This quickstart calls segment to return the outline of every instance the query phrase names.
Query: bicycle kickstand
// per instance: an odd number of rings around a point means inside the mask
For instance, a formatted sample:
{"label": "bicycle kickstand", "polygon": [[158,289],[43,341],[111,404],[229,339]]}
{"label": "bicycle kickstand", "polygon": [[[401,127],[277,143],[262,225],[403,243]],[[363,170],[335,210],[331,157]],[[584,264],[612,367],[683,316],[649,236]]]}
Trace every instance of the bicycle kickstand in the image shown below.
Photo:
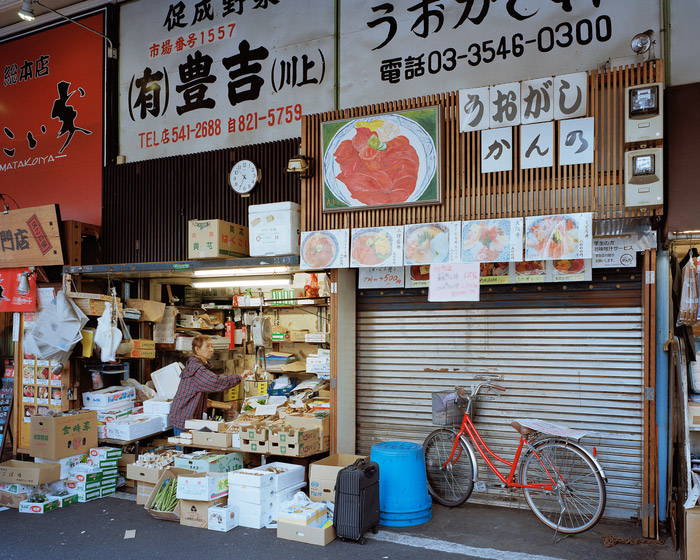
{"label": "bicycle kickstand", "polygon": [[568,534],[564,534],[561,538],[557,539],[558,531],[564,513],[566,509],[560,495],[557,497],[561,507],[560,515],[554,535],[553,540],[553,544],[559,544],[557,543],[569,536]]}

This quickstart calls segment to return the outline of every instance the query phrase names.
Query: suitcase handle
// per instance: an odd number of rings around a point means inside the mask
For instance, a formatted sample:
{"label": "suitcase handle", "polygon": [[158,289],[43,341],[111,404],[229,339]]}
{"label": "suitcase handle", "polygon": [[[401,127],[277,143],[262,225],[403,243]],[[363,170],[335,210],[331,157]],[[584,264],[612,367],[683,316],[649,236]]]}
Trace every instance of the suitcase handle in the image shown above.
{"label": "suitcase handle", "polygon": [[364,459],[358,459],[353,463],[353,467],[357,467],[362,469],[364,473],[366,478],[371,478],[375,473],[377,468],[375,464],[371,464]]}

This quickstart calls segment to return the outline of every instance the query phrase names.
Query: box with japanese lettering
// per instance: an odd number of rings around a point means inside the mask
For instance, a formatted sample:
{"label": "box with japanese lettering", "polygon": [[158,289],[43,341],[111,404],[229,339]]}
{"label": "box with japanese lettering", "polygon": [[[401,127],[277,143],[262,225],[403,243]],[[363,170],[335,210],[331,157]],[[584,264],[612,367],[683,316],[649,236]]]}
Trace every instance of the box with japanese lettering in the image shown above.
{"label": "box with japanese lettering", "polygon": [[248,227],[216,219],[209,220],[192,220],[188,222],[188,259],[223,258],[240,258],[249,256],[249,246]]}
{"label": "box with japanese lettering", "polygon": [[75,414],[68,414],[61,416],[32,416],[31,421],[31,433],[30,454],[35,457],[40,457],[46,459],[59,459],[81,453],[88,453],[90,448],[97,447],[97,413],[93,411],[82,411]]}

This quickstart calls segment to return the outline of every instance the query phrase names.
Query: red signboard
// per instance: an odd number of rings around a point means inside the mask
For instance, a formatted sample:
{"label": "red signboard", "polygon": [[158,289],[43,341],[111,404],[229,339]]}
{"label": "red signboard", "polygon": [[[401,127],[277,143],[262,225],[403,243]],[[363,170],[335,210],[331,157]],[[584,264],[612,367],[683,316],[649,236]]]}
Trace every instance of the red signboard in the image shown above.
{"label": "red signboard", "polygon": [[[101,178],[103,162],[103,118],[105,73],[104,64],[104,39],[71,22],[0,44],[0,67],[3,73],[0,88],[0,191],[11,196],[22,207],[59,203],[62,218],[97,224],[101,224]],[[104,33],[104,14],[100,13],[80,20],[84,24],[100,33]],[[11,199],[6,197],[7,203],[14,209]]]}
{"label": "red signboard", "polygon": [[21,294],[20,285],[22,276],[22,272],[28,272],[28,268],[5,268],[0,270],[0,312],[32,312],[37,310],[37,290],[34,274],[29,274],[27,278],[26,292]]}

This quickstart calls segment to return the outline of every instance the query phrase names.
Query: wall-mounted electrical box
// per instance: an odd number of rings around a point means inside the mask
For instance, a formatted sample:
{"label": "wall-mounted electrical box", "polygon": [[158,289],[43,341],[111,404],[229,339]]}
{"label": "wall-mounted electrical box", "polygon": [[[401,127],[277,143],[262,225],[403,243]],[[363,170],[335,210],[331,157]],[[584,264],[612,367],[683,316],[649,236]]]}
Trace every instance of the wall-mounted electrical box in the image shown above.
{"label": "wall-mounted electrical box", "polygon": [[663,206],[663,152],[661,148],[653,148],[625,152],[625,208],[637,208],[641,207],[654,208]]}
{"label": "wall-mounted electrical box", "polygon": [[625,88],[625,142],[628,143],[663,139],[663,83],[651,83]]}

